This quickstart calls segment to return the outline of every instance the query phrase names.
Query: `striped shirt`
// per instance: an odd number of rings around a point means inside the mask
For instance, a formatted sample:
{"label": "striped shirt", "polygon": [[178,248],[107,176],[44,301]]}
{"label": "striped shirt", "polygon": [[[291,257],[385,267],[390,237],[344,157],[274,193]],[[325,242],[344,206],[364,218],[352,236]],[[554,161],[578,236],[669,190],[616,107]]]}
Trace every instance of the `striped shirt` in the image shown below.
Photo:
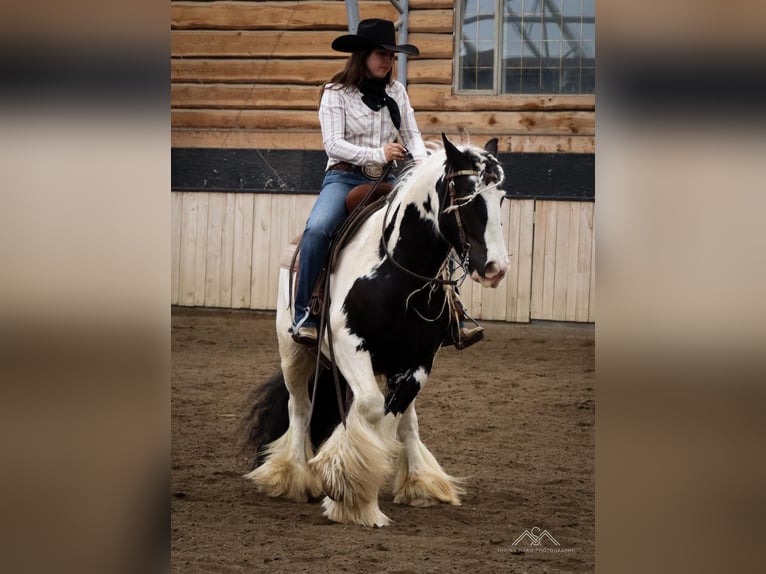
{"label": "striped shirt", "polygon": [[[380,111],[374,111],[362,102],[362,94],[357,88],[333,89],[333,84],[327,84],[322,96],[319,109],[319,117],[325,150],[329,158],[327,167],[343,161],[358,165],[373,164],[384,165],[386,161],[383,145],[396,141],[397,131],[385,106]],[[391,86],[386,86],[386,93],[397,102],[401,114],[400,141],[410,152],[414,159],[425,159],[427,154],[406,90],[400,82],[394,80]]]}

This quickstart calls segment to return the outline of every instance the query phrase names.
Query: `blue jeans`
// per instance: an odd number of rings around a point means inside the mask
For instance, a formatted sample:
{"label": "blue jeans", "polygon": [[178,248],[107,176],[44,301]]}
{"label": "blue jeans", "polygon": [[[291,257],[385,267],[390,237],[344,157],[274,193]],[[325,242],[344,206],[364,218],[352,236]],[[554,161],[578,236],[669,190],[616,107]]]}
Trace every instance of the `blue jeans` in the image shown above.
{"label": "blue jeans", "polygon": [[321,190],[307,221],[300,247],[300,265],[294,304],[294,318],[296,326],[317,326],[317,318],[309,313],[308,307],[310,298],[322,268],[327,260],[331,235],[347,215],[345,200],[349,192],[358,185],[372,182],[361,174],[338,170],[331,170],[326,172]]}

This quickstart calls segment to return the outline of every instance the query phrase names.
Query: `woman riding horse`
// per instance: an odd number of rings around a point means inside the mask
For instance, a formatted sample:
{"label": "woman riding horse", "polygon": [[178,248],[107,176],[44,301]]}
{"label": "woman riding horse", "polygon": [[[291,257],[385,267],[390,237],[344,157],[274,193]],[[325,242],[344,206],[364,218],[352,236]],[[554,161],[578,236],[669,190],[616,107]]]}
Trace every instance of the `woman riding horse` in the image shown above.
{"label": "woman riding horse", "polygon": [[[328,157],[326,172],[320,193],[307,220],[301,243],[299,271],[295,295],[294,320],[291,330],[295,342],[313,346],[318,345],[317,318],[309,309],[310,298],[326,260],[332,233],[347,215],[346,197],[353,188],[378,179],[387,163],[409,157],[417,161],[425,159],[427,155],[405,87],[391,77],[395,52],[418,56],[419,49],[411,44],[396,45],[394,22],[381,19],[367,19],[359,22],[357,33],[340,36],[331,43],[334,50],[351,54],[344,69],[335,75],[322,91],[319,114],[324,146]],[[463,348],[483,337],[481,326],[457,329],[456,324],[451,335],[456,347]]]}

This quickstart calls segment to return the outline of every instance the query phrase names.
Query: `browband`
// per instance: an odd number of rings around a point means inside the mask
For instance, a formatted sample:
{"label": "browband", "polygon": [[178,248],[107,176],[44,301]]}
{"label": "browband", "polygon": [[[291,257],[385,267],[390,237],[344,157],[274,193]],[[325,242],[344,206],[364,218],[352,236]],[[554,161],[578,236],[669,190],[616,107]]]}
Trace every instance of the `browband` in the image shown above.
{"label": "browband", "polygon": [[479,172],[475,170],[461,170],[459,171],[455,171],[451,172],[447,175],[447,179],[449,179],[460,176],[470,175],[479,176]]}

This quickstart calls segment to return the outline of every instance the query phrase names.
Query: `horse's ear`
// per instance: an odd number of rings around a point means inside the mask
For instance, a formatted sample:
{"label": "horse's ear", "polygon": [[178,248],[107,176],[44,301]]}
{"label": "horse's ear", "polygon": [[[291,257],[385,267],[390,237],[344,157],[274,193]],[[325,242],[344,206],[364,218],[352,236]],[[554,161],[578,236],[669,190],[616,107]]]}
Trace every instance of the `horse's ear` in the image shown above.
{"label": "horse's ear", "polygon": [[485,144],[484,149],[491,154],[497,158],[498,152],[498,142],[499,142],[498,138],[492,138]]}
{"label": "horse's ear", "polygon": [[448,163],[454,168],[458,167],[464,160],[463,154],[459,151],[457,147],[447,138],[443,131],[441,134],[446,153]]}

